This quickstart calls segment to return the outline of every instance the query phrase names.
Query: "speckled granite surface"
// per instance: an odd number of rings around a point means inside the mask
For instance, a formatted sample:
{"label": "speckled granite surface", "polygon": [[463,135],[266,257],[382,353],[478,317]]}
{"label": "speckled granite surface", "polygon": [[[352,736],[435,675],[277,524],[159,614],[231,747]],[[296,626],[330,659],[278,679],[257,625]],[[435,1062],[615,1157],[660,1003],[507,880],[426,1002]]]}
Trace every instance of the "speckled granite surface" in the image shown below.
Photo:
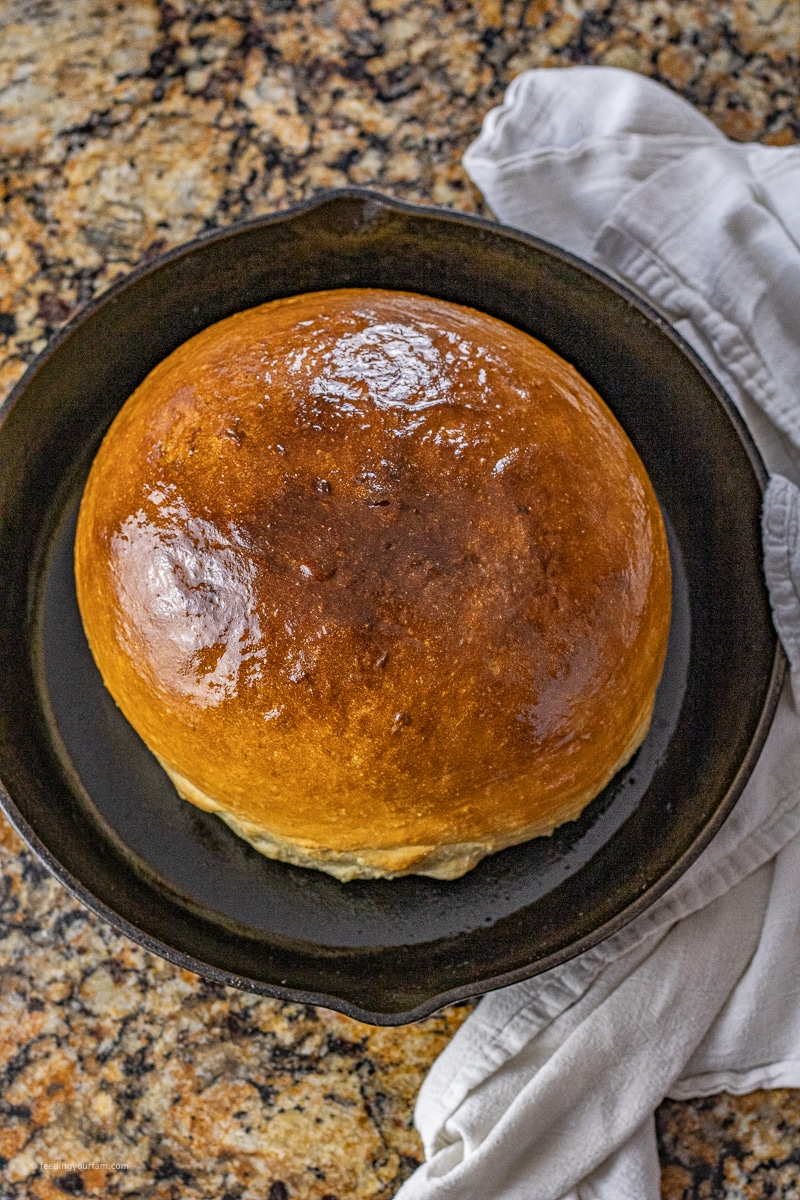
{"label": "speckled granite surface", "polygon": [[[689,98],[730,136],[781,145],[800,140],[800,6],[796,0],[408,0],[171,0],[160,5],[144,0],[0,0],[0,149],[4,210],[0,233],[0,385],[4,393],[74,309],[142,259],[210,227],[279,208],[322,188],[357,182],[406,198],[479,211],[481,202],[459,166],[462,152],[512,76],[530,66],[608,63],[653,74]],[[343,1017],[212,987],[138,949],[77,907],[0,824],[0,1196],[5,1200],[87,1195],[228,1200],[321,1200],[392,1196],[422,1152],[410,1122],[413,1100],[427,1067],[470,1010],[452,1010],[404,1030],[376,1030]],[[784,1091],[661,1105],[658,1116],[665,1200],[800,1198],[800,1093]]]}

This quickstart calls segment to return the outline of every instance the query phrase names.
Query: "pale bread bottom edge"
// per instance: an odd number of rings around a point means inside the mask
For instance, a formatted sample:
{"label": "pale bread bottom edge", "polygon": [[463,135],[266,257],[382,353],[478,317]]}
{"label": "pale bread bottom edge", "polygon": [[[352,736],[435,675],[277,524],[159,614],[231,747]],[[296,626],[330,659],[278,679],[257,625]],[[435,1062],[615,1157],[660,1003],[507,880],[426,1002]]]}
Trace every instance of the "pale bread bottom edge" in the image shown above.
{"label": "pale bread bottom edge", "polygon": [[654,698],[622,755],[605,776],[590,789],[572,798],[555,820],[539,821],[484,842],[469,842],[336,851],[314,843],[283,838],[256,824],[233,816],[216,801],[167,764],[160,756],[156,756],[182,798],[204,810],[216,814],[239,836],[266,857],[298,866],[321,870],[346,883],[355,879],[394,878],[410,874],[417,874],[443,880],[454,880],[468,872],[485,856],[536,837],[550,835],[556,827],[575,819],[629,760],[645,738],[652,716]]}

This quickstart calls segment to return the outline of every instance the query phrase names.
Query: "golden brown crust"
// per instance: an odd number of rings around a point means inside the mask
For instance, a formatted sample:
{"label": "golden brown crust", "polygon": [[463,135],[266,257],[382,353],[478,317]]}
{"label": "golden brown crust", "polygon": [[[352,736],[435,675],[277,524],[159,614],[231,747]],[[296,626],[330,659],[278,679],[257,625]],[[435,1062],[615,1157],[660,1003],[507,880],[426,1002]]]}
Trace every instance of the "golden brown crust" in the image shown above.
{"label": "golden brown crust", "polygon": [[[245,829],[262,830],[277,842],[346,856],[377,852],[397,864],[411,848],[506,845],[574,817],[629,755],[646,729],[665,653],[670,613],[670,569],[663,522],[641,461],[608,409],[575,370],[528,335],[473,310],[406,293],[347,289],[278,301],[233,316],[189,340],[152,372],[120,412],[98,454],[83,499],[76,542],[78,596],[87,636],[107,686],[129,720],[165,764]],[[392,874],[426,867],[419,857]]]}

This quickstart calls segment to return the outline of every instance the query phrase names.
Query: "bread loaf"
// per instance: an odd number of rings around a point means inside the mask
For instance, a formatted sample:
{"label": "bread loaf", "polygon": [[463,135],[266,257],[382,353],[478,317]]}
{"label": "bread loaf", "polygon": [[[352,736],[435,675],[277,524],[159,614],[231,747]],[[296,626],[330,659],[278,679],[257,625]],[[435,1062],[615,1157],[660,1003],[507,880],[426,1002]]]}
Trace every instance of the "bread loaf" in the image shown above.
{"label": "bread loaf", "polygon": [[219,815],[263,854],[348,879],[416,873],[455,879],[492,851],[544,834],[578,815],[631,756],[646,735],[664,660],[670,619],[670,564],[664,528],[654,490],[631,442],[594,389],[566,362],[531,336],[479,311],[417,294],[344,288],[282,299],[231,316],[187,341],[152,371],[121,410],[97,453],[82,500],[75,551],[78,597],[86,634],[107,688],[186,799]]}

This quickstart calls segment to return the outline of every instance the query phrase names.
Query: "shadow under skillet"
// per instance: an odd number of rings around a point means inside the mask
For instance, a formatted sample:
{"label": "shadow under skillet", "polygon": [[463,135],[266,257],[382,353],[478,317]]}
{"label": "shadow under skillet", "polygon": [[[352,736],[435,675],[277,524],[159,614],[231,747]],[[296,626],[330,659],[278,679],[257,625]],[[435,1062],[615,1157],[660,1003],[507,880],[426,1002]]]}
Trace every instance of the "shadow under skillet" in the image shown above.
{"label": "shadow under skillet", "polygon": [[404,946],[449,937],[491,924],[537,901],[590,861],[637,808],[666,752],[680,714],[689,664],[690,620],[688,589],[677,539],[667,522],[673,574],[672,619],[667,657],[649,734],[636,754],[582,814],[547,837],[538,838],[486,858],[458,881],[439,881],[419,876],[344,884],[319,871],[289,866],[265,858],[235,834],[218,818],[180,799],[166,774],[116,706],[104,686],[85,638],[76,599],[72,556],[79,497],[74,496],[55,531],[48,557],[42,596],[40,644],[46,692],[71,775],[77,778],[83,804],[93,807],[109,835],[139,874],[213,921],[249,931],[331,947]]}

